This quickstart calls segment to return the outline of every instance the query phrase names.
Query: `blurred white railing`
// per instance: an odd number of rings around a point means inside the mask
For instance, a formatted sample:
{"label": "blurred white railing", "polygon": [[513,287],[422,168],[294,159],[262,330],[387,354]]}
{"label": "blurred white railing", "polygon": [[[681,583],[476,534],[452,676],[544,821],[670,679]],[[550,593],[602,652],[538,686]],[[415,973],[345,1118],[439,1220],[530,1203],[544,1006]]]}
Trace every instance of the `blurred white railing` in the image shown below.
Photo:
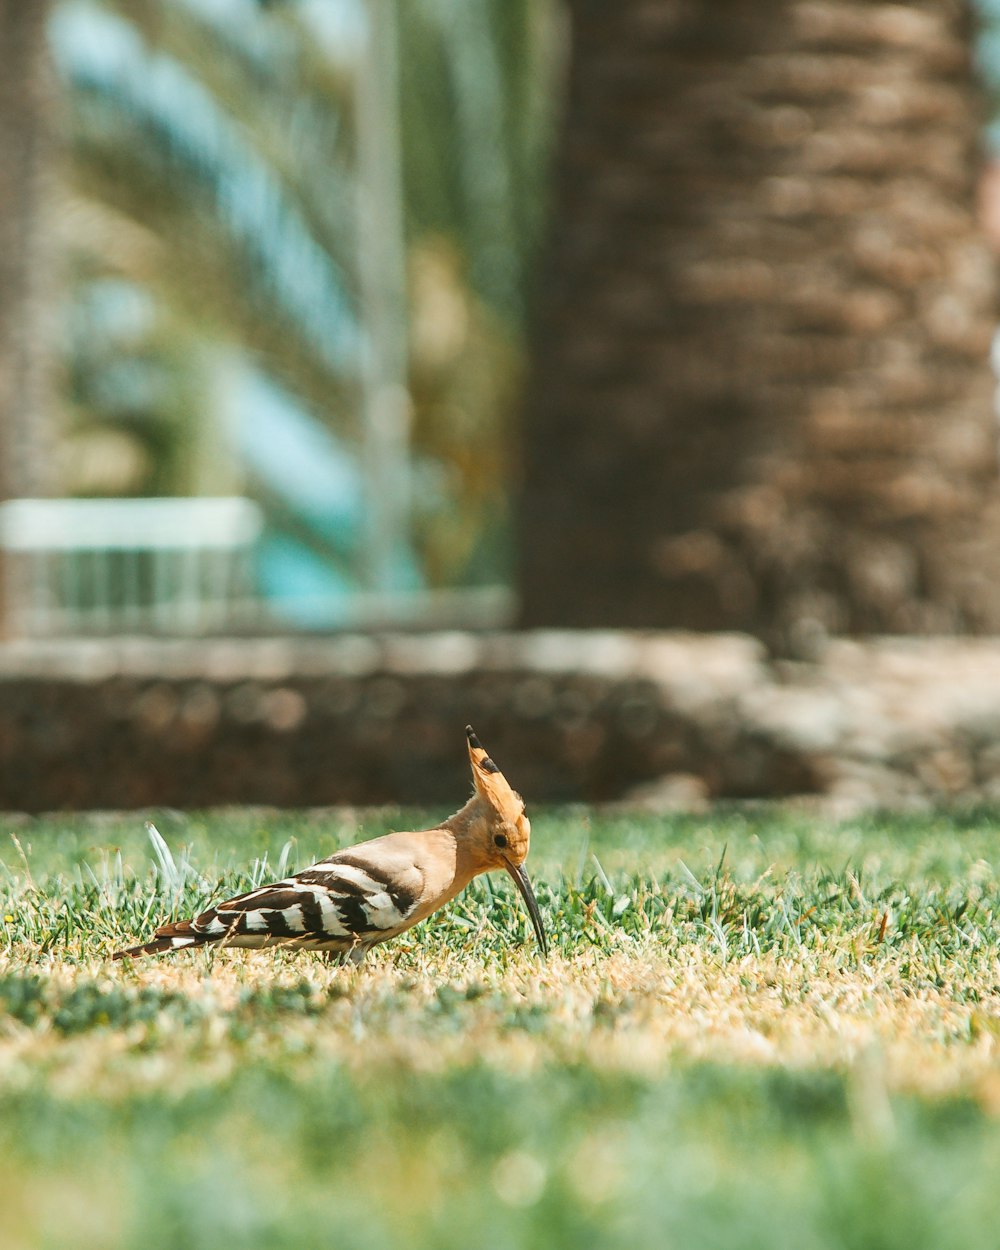
{"label": "blurred white railing", "polygon": [[18,499],[0,503],[0,536],[8,633],[23,636],[49,636],[135,632],[195,634],[252,627],[260,613],[253,580],[253,552],[262,528],[261,512],[250,499],[226,498],[70,499]]}

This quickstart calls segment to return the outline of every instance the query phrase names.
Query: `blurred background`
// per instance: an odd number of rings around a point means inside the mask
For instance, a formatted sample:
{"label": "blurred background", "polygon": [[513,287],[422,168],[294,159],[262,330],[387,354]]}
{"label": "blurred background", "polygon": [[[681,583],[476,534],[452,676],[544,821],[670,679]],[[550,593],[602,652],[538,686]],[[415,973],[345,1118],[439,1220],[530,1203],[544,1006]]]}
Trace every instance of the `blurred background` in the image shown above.
{"label": "blurred background", "polygon": [[[242,496],[260,509],[248,591],[261,598],[255,623],[320,629],[356,619],[420,620],[440,602],[445,616],[497,621],[510,615],[513,414],[524,370],[527,275],[538,247],[564,46],[563,17],[549,0],[396,4],[358,0],[187,0],[126,3],[55,0],[50,4],[4,6],[6,212],[22,215],[23,238],[6,237],[25,269],[22,288],[4,283],[5,366],[21,372],[21,388],[5,397],[4,495],[103,498]],[[125,603],[123,558],[106,558],[102,584],[82,549],[137,523],[155,547],[159,518],[149,512],[21,510],[11,519],[21,541],[66,545],[50,596],[81,599],[73,629],[109,627],[98,595]],[[254,514],[203,514],[202,529],[218,525],[221,543],[254,534]],[[42,303],[31,335],[19,332],[18,300]],[[152,573],[139,565],[132,591],[152,595]],[[24,146],[19,192],[12,185],[17,146]],[[181,510],[161,516],[184,527]],[[14,366],[15,352],[38,357]]]}
{"label": "blurred background", "polygon": [[[995,629],[1000,606],[982,562],[996,535],[989,343],[996,312],[989,92],[1000,74],[996,4],[772,3],[752,18],[740,4],[710,6],[636,0],[610,15],[552,0],[270,0],[52,0],[4,7],[5,209],[3,498],[248,498],[257,508],[202,514],[192,528],[240,559],[241,626],[311,628],[386,621],[671,626],[750,629],[778,647],[800,649],[827,634]],[[130,599],[181,596],[182,572],[166,568],[164,529],[185,530],[184,510],[21,510],[5,524],[9,545],[36,549],[35,572],[9,585],[8,598],[49,597],[48,629],[106,631]],[[160,562],[98,553],[102,538],[137,527]],[[123,627],[209,628],[214,621],[207,611],[123,620]],[[210,594],[191,539],[186,542],[188,594]],[[7,610],[8,631],[30,632],[16,601]]]}
{"label": "blurred background", "polygon": [[[998,313],[1000,8],[995,0],[917,0],[876,6],[843,0],[565,2],[534,0],[0,0],[0,603],[11,706],[9,752],[24,741],[24,716],[40,717],[38,689],[98,652],[38,651],[39,640],[192,636],[228,639],[439,630],[656,630],[739,637],[750,666],[820,664],[835,640],[1000,634],[996,382],[990,360]],[[785,713],[766,722],[776,756],[722,780],[704,761],[729,749],[664,692],[664,676],[605,642],[491,653],[491,672],[547,674],[505,708],[511,682],[460,699],[509,728],[546,724],[532,749],[564,760],[558,795],[611,794],[631,779],[696,770],[710,793],[824,788],[823,766],[779,759]],[[316,670],[478,672],[483,654],[451,638],[419,659],[313,659]],[[319,712],[304,681],[275,723],[289,732],[347,707]],[[267,795],[338,797],[290,763]],[[588,672],[620,682],[598,733]],[[167,661],[148,647],[132,676],[137,700]],[[174,691],[149,733],[176,725],[188,694]],[[637,771],[617,723],[656,748]],[[544,685],[561,663],[580,679],[565,699]],[[217,667],[232,685],[252,661],[230,650]],[[35,733],[54,757],[69,748],[48,720]],[[216,673],[207,725],[231,711]],[[412,694],[397,686],[383,701],[387,727]],[[270,724],[264,693],[237,723]],[[426,711],[427,752],[447,750]],[[182,678],[205,680],[192,651]],[[794,670],[767,669],[779,687]]]}

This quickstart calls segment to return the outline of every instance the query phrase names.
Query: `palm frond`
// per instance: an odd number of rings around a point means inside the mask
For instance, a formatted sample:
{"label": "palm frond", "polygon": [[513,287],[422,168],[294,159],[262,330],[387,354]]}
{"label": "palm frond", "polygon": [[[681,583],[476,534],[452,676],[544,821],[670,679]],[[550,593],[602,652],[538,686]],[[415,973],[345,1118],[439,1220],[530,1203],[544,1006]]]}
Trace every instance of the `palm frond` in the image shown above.
{"label": "palm frond", "polygon": [[78,123],[92,146],[120,140],[127,128],[150,140],[145,157],[161,162],[161,171],[183,181],[186,194],[198,190],[210,197],[216,221],[241,248],[253,272],[319,358],[338,371],[352,371],[357,359],[360,333],[344,275],[326,249],[317,243],[279,179],[218,106],[216,99],[176,60],[146,47],[134,27],[94,4],[82,2],[63,7],[53,16],[52,39],[59,66],[76,90]]}

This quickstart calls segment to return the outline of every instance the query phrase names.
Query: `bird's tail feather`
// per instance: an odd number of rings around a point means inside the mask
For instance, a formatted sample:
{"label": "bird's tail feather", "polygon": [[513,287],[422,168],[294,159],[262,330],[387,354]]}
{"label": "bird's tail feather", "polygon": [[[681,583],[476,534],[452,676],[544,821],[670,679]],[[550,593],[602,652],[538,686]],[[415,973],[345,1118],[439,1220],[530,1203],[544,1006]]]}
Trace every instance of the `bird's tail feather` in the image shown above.
{"label": "bird's tail feather", "polygon": [[190,921],[181,921],[166,924],[157,929],[153,938],[147,942],[113,953],[112,960],[119,960],[125,957],[137,957],[201,945],[214,940],[218,940],[217,935],[213,937],[195,930]]}

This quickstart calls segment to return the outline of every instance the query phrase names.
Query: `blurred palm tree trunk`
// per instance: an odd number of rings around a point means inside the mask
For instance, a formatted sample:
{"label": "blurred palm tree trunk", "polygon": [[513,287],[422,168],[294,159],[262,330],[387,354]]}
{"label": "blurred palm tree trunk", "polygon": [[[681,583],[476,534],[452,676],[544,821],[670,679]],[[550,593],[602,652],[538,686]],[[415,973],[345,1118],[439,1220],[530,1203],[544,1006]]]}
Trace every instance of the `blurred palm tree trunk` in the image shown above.
{"label": "blurred palm tree trunk", "polygon": [[572,69],[548,260],[540,278],[532,385],[527,409],[520,548],[524,623],[750,630],[781,648],[801,649],[829,634],[1000,629],[1000,526],[989,344],[996,314],[996,273],[974,217],[980,107],[972,71],[970,22],[964,4],[925,0],[879,7],[843,0],[705,0],[690,4],[572,0]]}
{"label": "blurred palm tree trunk", "polygon": [[45,34],[48,5],[44,0],[0,0],[0,498],[44,492],[52,478],[51,449],[47,433],[50,416],[47,288],[52,244],[45,225],[46,196],[43,191],[48,156],[50,83]]}
{"label": "blurred palm tree trunk", "polygon": [[[51,474],[51,453],[46,436],[48,363],[45,298],[47,265],[42,190],[46,151],[48,86],[44,29],[48,6],[43,0],[0,0],[0,499],[43,492]],[[10,606],[5,602],[9,591],[3,553],[0,549],[0,638],[7,632]]]}

